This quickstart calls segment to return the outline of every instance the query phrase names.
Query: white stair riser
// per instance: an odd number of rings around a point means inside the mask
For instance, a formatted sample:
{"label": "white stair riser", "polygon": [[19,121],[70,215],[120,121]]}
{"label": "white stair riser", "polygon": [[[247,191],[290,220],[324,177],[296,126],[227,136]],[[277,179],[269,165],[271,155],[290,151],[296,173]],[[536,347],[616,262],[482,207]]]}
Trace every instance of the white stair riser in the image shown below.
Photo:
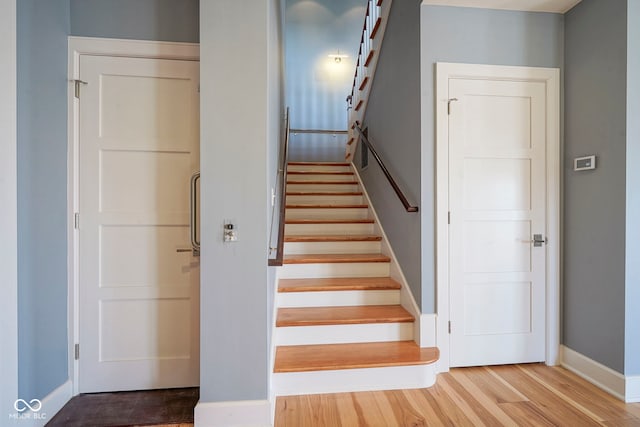
{"label": "white stair riser", "polygon": [[286,373],[275,373],[272,378],[272,388],[276,396],[349,392],[427,388],[435,384],[436,378],[436,363],[425,365],[401,366],[392,367],[318,371]]}
{"label": "white stair riser", "polygon": [[350,235],[361,235],[372,234],[374,231],[374,224],[366,223],[362,223],[348,224],[339,223],[337,224],[289,224],[285,225],[285,235],[333,235],[337,234]]}
{"label": "white stair riser", "polygon": [[310,173],[306,174],[295,174],[287,173],[287,181],[351,181],[355,181],[354,175],[336,174],[316,174]]}
{"label": "white stair riser", "polygon": [[310,264],[286,264],[280,269],[279,278],[320,278],[343,277],[384,277],[388,276],[390,267],[388,262],[373,262],[371,263],[332,263]]}
{"label": "white stair riser", "polygon": [[413,339],[413,322],[409,323],[379,323],[348,325],[330,325],[310,326],[280,327],[276,328],[276,345],[304,345],[327,344],[359,343],[374,342],[404,341]]}
{"label": "white stair riser", "polygon": [[356,204],[364,204],[363,196],[353,195],[287,195],[286,201],[288,205],[295,204],[321,204],[325,205]]}
{"label": "white stair riser", "polygon": [[287,208],[285,214],[285,219],[367,219],[369,215],[368,208],[294,208]]}
{"label": "white stair riser", "polygon": [[[357,191],[360,189],[355,181],[353,185],[341,184],[287,184],[287,191],[303,191],[307,192],[318,191],[333,191],[350,192]],[[295,181],[297,180],[290,177],[289,179]]]}
{"label": "white stair riser", "polygon": [[329,171],[342,172],[351,172],[351,167],[347,165],[346,166],[338,165],[290,165],[286,166],[288,171],[320,171],[325,172]]}
{"label": "white stair riser", "polygon": [[330,291],[308,292],[282,292],[278,294],[278,307],[314,307],[337,306],[387,305],[391,305],[400,304],[400,290],[355,290],[353,291]]}
{"label": "white stair riser", "polygon": [[355,254],[367,254],[380,253],[381,249],[381,241],[356,241],[354,242],[286,242],[284,245],[284,251],[285,255],[290,254],[340,254],[344,253]]}

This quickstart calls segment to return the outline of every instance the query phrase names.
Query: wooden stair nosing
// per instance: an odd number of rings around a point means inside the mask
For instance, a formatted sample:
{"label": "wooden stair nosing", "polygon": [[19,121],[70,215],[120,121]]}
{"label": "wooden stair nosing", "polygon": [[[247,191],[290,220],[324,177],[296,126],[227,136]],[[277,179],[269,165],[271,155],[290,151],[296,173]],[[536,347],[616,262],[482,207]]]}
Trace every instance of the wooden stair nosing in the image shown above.
{"label": "wooden stair nosing", "polygon": [[305,307],[279,308],[277,313],[276,326],[281,327],[336,325],[372,324],[389,323],[410,323],[415,321],[414,317],[400,305],[369,305],[367,306],[346,306],[324,307]]}
{"label": "wooden stair nosing", "polygon": [[374,242],[382,241],[382,236],[372,235],[292,235],[284,237],[285,243],[304,242]]}
{"label": "wooden stair nosing", "polygon": [[337,344],[290,346],[277,346],[274,373],[284,373],[335,370],[371,368],[424,365],[436,362],[439,358],[439,351],[436,347],[420,348],[412,341],[399,341],[393,342]]}
{"label": "wooden stair nosing", "polygon": [[372,219],[286,219],[284,224],[372,224],[376,221]]}
{"label": "wooden stair nosing", "polygon": [[360,263],[389,263],[391,259],[387,256],[382,254],[293,254],[284,256],[283,263],[286,264],[327,264]]}
{"label": "wooden stair nosing", "polygon": [[401,285],[389,277],[363,277],[361,278],[332,278],[286,279],[280,279],[278,283],[278,293],[301,292],[362,291],[371,290],[401,290]]}
{"label": "wooden stair nosing", "polygon": [[368,205],[364,204],[288,204],[285,209],[363,209],[368,208]]}

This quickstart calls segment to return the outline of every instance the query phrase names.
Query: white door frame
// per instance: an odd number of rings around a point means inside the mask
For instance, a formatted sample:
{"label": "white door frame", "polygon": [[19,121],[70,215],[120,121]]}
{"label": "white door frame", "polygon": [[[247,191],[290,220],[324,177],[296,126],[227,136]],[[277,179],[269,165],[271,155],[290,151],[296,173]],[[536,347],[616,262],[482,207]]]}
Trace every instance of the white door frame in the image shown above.
{"label": "white door frame", "polygon": [[555,365],[559,363],[560,330],[560,269],[559,264],[560,254],[560,116],[559,69],[550,68],[503,66],[446,63],[437,63],[436,71],[436,251],[437,345],[440,351],[439,372],[449,371],[450,350],[448,324],[450,319],[449,306],[449,242],[448,223],[449,201],[449,164],[448,145],[449,141],[448,120],[448,79],[454,78],[541,82],[546,85],[546,189],[547,193],[546,212],[546,235],[549,241],[546,254],[546,294],[545,361],[547,365]]}
{"label": "white door frame", "polygon": [[82,37],[76,37],[70,36],[68,43],[68,74],[69,78],[68,95],[68,208],[69,216],[67,226],[68,248],[68,346],[70,379],[73,383],[73,396],[78,394],[79,365],[75,358],[75,344],[79,338],[79,305],[78,292],[79,282],[78,233],[74,226],[74,213],[79,211],[79,101],[75,96],[75,85],[74,80],[79,79],[80,55],[95,55],[199,61],[200,55],[199,44],[98,38]]}

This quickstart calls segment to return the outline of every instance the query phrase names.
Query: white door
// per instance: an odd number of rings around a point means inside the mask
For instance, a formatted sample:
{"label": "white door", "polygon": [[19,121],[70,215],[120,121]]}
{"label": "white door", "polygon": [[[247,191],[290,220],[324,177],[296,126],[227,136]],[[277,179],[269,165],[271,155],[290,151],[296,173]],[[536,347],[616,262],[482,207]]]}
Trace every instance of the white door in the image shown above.
{"label": "white door", "polygon": [[199,167],[199,62],[99,56],[82,56],[80,60],[80,79],[87,83],[81,86],[79,144],[79,357],[79,392],[91,392],[197,386],[199,379],[199,260],[189,252],[177,252],[182,248],[190,248],[190,177]]}
{"label": "white door", "polygon": [[450,367],[534,362],[545,361],[545,243],[537,246],[532,242],[534,234],[545,234],[546,190],[545,148],[546,144],[546,112],[545,83],[538,82],[457,79],[450,79],[449,151],[450,261]]}

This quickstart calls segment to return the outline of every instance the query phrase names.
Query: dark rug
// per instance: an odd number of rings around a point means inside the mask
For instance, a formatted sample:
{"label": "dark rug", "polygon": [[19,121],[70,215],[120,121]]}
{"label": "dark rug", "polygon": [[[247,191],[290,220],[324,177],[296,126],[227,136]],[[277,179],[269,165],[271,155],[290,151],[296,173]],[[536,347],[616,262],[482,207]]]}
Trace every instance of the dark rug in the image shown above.
{"label": "dark rug", "polygon": [[194,423],[194,408],[199,399],[199,388],[176,389],[88,394],[82,394],[73,398],[45,425],[49,427],[114,427],[185,423]]}

